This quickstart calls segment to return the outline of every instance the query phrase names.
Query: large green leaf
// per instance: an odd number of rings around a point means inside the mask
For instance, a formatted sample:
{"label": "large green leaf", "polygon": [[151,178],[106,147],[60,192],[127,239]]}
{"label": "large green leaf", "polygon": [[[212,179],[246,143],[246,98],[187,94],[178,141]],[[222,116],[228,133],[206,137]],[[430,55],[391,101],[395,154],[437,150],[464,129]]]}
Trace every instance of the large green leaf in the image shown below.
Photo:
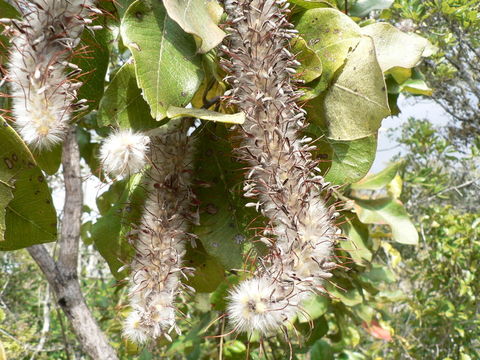
{"label": "large green leaf", "polygon": [[353,16],[362,17],[368,15],[371,11],[376,10],[380,10],[389,8],[394,2],[394,0],[357,0],[349,9],[349,14]]}
{"label": "large green leaf", "polygon": [[187,251],[183,262],[185,266],[196,268],[195,269],[194,275],[185,282],[194,288],[198,292],[204,292],[209,293],[214,291],[225,279],[225,270],[224,268],[217,258],[207,253],[202,245],[203,244],[197,244],[194,248],[188,244],[187,247]]}
{"label": "large green leaf", "polygon": [[309,351],[310,359],[315,360],[334,360],[334,351],[331,345],[326,341],[322,339],[321,339],[317,341],[316,341],[310,349]]}
{"label": "large green leaf", "polygon": [[311,110],[308,115],[311,120],[320,124],[327,129],[327,136],[334,140],[356,140],[376,134],[381,124],[382,119],[390,115],[385,81],[381,70],[376,58],[373,40],[368,37],[363,37],[347,59],[344,67],[336,77],[326,93],[310,102]]}
{"label": "large green leaf", "polygon": [[398,163],[393,163],[383,170],[376,174],[367,177],[360,181],[356,183],[351,185],[351,188],[355,190],[378,190],[386,187],[395,177],[402,162],[396,162]]}
{"label": "large green leaf", "polygon": [[386,23],[375,23],[361,28],[362,33],[371,37],[374,41],[378,62],[383,72],[387,71],[395,67],[408,68],[412,68],[418,64],[422,57],[429,43],[426,39],[418,35],[405,33]]}
{"label": "large green leaf", "polygon": [[298,319],[299,323],[304,323],[309,322],[318,318],[326,313],[328,309],[330,303],[330,299],[326,296],[318,295],[313,295],[303,302],[302,302],[301,306],[303,311],[299,314]]}
{"label": "large green leaf", "polygon": [[185,32],[197,36],[200,40],[201,44],[199,48],[199,53],[205,53],[214,48],[221,43],[226,34],[217,26],[223,13],[223,10],[216,0],[164,0],[163,2],[169,16],[179,24]]}
{"label": "large green leaf", "polygon": [[393,239],[398,243],[414,245],[418,243],[418,234],[403,205],[399,200],[388,197],[387,198],[373,199],[374,200],[355,199],[354,206],[360,220],[361,221],[366,224],[384,224],[389,225],[392,231]]}
{"label": "large green leaf", "polygon": [[142,89],[144,98],[150,106],[152,115],[157,121],[166,117],[166,112],[169,106],[184,106],[188,104],[199,87],[204,76],[201,64],[201,58],[196,52],[196,46],[193,37],[183,31],[179,25],[168,16],[162,2],[155,0],[137,0],[129,7],[122,20],[121,31],[123,41],[132,53],[135,61],[135,68],[138,85]]}
{"label": "large green leaf", "polygon": [[38,166],[49,175],[55,174],[59,168],[61,163],[62,149],[62,144],[57,144],[51,149],[45,150],[33,149],[32,153],[36,161]]}
{"label": "large green leaf", "polygon": [[307,41],[307,45],[317,53],[321,60],[323,68],[322,77],[308,85],[313,89],[307,92],[306,98],[312,98],[318,95],[327,88],[334,77],[336,71],[343,66],[348,53],[357,45],[361,38],[360,27],[350,18],[336,9],[326,8],[315,8],[307,11],[301,15],[297,21],[296,28],[302,37]]}
{"label": "large green leaf", "polygon": [[125,264],[130,262],[134,250],[128,242],[127,235],[131,228],[131,224],[138,223],[141,217],[145,196],[144,183],[143,174],[135,174],[127,180],[122,180],[114,183],[107,192],[103,194],[97,199],[97,203],[102,215],[92,227],[92,239],[96,247],[104,259],[106,260],[113,275],[119,280],[123,279],[127,273],[126,271],[118,272],[119,268]]}
{"label": "large green leaf", "polygon": [[328,140],[324,141],[332,148],[331,165],[325,177],[326,180],[334,184],[342,185],[352,183],[361,179],[367,174],[371,167],[375,158],[377,146],[377,138],[375,134],[367,137],[351,141],[340,141]]}
{"label": "large green leaf", "polygon": [[221,124],[210,123],[203,129],[201,137],[197,143],[196,167],[195,171],[197,185],[195,191],[200,203],[200,226],[195,226],[192,230],[199,238],[209,254],[219,259],[223,266],[228,269],[242,267],[242,252],[243,244],[249,236],[248,228],[253,225],[249,223],[259,215],[251,208],[245,208],[245,200],[242,196],[242,187],[243,175],[241,169],[243,165],[231,157],[231,141],[227,136],[227,129]]}
{"label": "large green leaf", "polygon": [[0,117],[0,238],[0,250],[12,250],[24,248],[33,245],[56,240],[56,223],[57,219],[50,192],[44,176],[36,164],[31,153],[18,135],[4,120]]}
{"label": "large green leaf", "polygon": [[97,106],[104,93],[104,88],[105,78],[109,63],[110,51],[110,42],[112,38],[112,32],[107,27],[107,21],[106,17],[100,17],[91,25],[102,25],[103,28],[94,32],[88,29],[83,32],[81,41],[77,48],[78,55],[71,60],[82,69],[83,73],[79,80],[83,82],[82,86],[79,90],[77,95],[79,99],[87,99],[89,107],[88,111],[96,110]]}
{"label": "large green leaf", "polygon": [[153,119],[150,114],[150,110],[149,106],[143,98],[140,89],[138,88],[135,73],[135,69],[133,64],[126,64],[118,70],[106,90],[100,104],[97,117],[98,126],[111,126],[122,128],[130,128],[136,130],[146,130],[155,128],[161,124]]}

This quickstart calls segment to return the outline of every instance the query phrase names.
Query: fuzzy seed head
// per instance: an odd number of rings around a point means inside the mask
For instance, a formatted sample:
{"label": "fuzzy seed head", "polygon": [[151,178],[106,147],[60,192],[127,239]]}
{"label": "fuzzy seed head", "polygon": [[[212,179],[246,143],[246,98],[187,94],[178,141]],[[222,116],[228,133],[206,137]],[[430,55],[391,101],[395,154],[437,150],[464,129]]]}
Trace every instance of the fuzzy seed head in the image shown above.
{"label": "fuzzy seed head", "polygon": [[75,102],[78,88],[82,85],[75,77],[78,73],[78,68],[68,76],[66,68],[75,48],[80,42],[81,35],[86,25],[92,21],[87,17],[94,9],[92,0],[38,0],[34,1],[16,0],[16,5],[22,16],[22,20],[16,20],[6,27],[5,33],[11,37],[10,59],[8,67],[7,79],[10,83],[13,102],[13,113],[18,131],[27,144],[35,148],[49,148],[62,140],[66,133],[73,112],[82,110],[86,106]]}
{"label": "fuzzy seed head", "polygon": [[129,129],[126,130],[120,130],[112,134],[105,140],[100,149],[100,158],[105,172],[109,173],[115,176],[130,175],[138,172],[146,166],[149,138],[139,133],[135,133]]}
{"label": "fuzzy seed head", "polygon": [[262,259],[262,267],[257,270],[254,278],[243,282],[232,294],[228,312],[234,330],[265,333],[275,330],[288,321],[299,311],[301,303],[311,294],[322,290],[323,281],[331,276],[333,245],[337,237],[337,230],[334,224],[334,209],[327,206],[321,192],[328,192],[328,186],[321,175],[314,173],[318,162],[312,158],[311,151],[315,148],[304,141],[302,131],[305,127],[305,111],[298,106],[297,102],[302,95],[295,86],[297,61],[289,48],[289,40],[297,35],[287,20],[288,4],[287,0],[228,0],[225,4],[229,16],[231,33],[222,49],[228,59],[224,63],[232,89],[229,94],[230,102],[238,106],[246,115],[246,120],[241,129],[243,143],[237,153],[250,167],[245,180],[245,197],[257,199],[246,205],[254,207],[268,219],[269,223],[261,237],[264,242],[271,245],[269,254]]}
{"label": "fuzzy seed head", "polygon": [[235,330],[239,332],[248,332],[257,331],[265,335],[278,330],[284,323],[288,319],[292,316],[293,305],[283,296],[282,291],[278,283],[273,280],[262,277],[260,278],[255,278],[244,281],[231,291],[229,298],[228,312],[231,323]]}
{"label": "fuzzy seed head", "polygon": [[181,122],[173,126],[166,127],[166,131],[152,137],[150,144],[150,154],[152,166],[149,170],[148,194],[140,226],[133,244],[136,253],[130,266],[131,271],[129,294],[130,304],[133,310],[131,319],[127,319],[124,325],[124,335],[138,343],[161,337],[171,339],[169,333],[173,330],[179,332],[175,318],[176,309],[175,300],[185,286],[181,282],[179,277],[187,275],[189,269],[183,266],[182,261],[185,251],[185,242],[188,237],[187,233],[189,222],[195,217],[190,210],[193,196],[190,189],[191,183],[190,179],[193,147],[191,139],[187,135],[187,127]]}

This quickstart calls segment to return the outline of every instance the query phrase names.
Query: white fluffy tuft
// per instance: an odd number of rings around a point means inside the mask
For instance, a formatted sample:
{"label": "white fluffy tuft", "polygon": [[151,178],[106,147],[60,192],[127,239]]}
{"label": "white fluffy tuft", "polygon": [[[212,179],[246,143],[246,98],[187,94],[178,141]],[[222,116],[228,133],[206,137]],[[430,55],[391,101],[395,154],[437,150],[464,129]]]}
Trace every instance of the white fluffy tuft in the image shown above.
{"label": "white fluffy tuft", "polygon": [[[17,7],[23,15],[23,19],[15,25],[8,26],[5,32],[11,36],[10,62],[8,78],[10,82],[13,101],[13,113],[19,133],[28,144],[37,148],[49,148],[62,140],[67,130],[72,112],[84,109],[83,102],[75,103],[77,91],[82,84],[73,78],[81,71],[76,65],[69,63],[74,49],[79,43],[82,32],[90,21],[87,16],[95,10],[92,0],[38,0],[34,1],[16,0]],[[67,76],[68,68],[74,70]]]}
{"label": "white fluffy tuft", "polygon": [[295,299],[289,299],[279,292],[281,285],[273,280],[262,277],[260,278],[255,278],[244,281],[231,291],[229,298],[228,313],[235,330],[241,332],[251,332],[255,330],[263,334],[266,334],[277,331],[294,313],[296,306]]}
{"label": "white fluffy tuft", "polygon": [[149,138],[139,133],[134,133],[129,129],[127,130],[121,130],[112,134],[105,140],[100,149],[100,157],[104,171],[115,176],[130,175],[138,172],[144,168],[146,164],[147,154],[149,142]]}
{"label": "white fluffy tuft", "polygon": [[136,252],[131,264],[131,272],[129,294],[131,306],[135,315],[131,315],[135,322],[128,318],[124,325],[124,334],[135,342],[143,343],[149,339],[164,337],[169,340],[171,331],[180,332],[175,320],[176,309],[175,301],[181,290],[188,287],[180,282],[180,277],[189,275],[191,269],[183,266],[182,262],[185,251],[185,241],[188,237],[188,225],[194,216],[190,209],[193,195],[190,189],[192,164],[192,141],[187,135],[187,128],[181,122],[175,126],[158,129],[160,133],[151,139],[150,154],[153,165],[149,170],[148,196],[145,203],[145,207],[137,237],[133,242]]}

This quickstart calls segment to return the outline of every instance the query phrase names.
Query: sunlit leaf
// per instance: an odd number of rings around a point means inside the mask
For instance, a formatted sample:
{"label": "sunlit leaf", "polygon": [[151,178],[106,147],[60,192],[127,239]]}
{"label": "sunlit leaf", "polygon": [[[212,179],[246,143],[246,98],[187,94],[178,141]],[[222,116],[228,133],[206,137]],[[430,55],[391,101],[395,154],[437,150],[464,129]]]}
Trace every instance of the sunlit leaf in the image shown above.
{"label": "sunlit leaf", "polygon": [[232,114],[226,114],[209,110],[204,109],[186,108],[181,108],[172,106],[167,109],[167,116],[172,119],[182,117],[191,117],[216,122],[220,122],[234,124],[243,124],[245,120],[245,115],[243,112]]}
{"label": "sunlit leaf", "polygon": [[347,59],[345,65],[326,92],[309,103],[309,118],[326,129],[328,137],[334,140],[355,140],[376,134],[381,124],[382,119],[390,115],[386,87],[383,75],[376,58],[373,42],[370,37],[363,37]]}
{"label": "sunlit leaf", "polygon": [[189,103],[201,83],[203,76],[200,57],[196,52],[196,46],[193,37],[183,31],[179,25],[168,16],[162,2],[154,0],[137,0],[129,7],[122,20],[121,31],[123,41],[132,53],[135,61],[135,68],[138,85],[142,89],[144,98],[150,106],[152,117],[158,120],[165,118],[168,106],[184,106]]}
{"label": "sunlit leaf", "polygon": [[355,208],[359,218],[363,223],[370,224],[385,224],[390,226],[392,231],[393,239],[398,243],[414,245],[418,243],[418,234],[407,213],[403,205],[399,200],[390,198],[381,198],[372,200],[355,199]]}
{"label": "sunlit leaf", "polygon": [[180,25],[183,30],[200,38],[201,45],[199,48],[199,53],[205,53],[214,48],[221,43],[226,34],[217,26],[220,20],[223,10],[216,0],[164,0],[163,2],[169,16]]}
{"label": "sunlit leaf", "polygon": [[415,34],[408,34],[401,31],[389,24],[385,23],[376,23],[361,28],[362,33],[369,36],[373,39],[377,56],[378,62],[383,72],[385,72],[395,67],[408,68],[412,68],[418,64],[422,57],[429,43],[427,39]]}

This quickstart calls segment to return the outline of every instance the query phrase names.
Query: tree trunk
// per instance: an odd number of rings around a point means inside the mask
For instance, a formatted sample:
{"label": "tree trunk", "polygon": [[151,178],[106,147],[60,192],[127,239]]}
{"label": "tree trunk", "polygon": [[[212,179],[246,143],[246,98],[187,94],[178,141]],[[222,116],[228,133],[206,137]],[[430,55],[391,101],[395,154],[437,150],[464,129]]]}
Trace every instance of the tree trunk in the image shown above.
{"label": "tree trunk", "polygon": [[59,241],[59,256],[56,263],[44,245],[35,245],[28,248],[29,253],[41,269],[55,294],[58,302],[70,322],[75,333],[84,351],[94,360],[118,360],[116,353],[109,343],[105,335],[99,327],[87,306],[79,284],[77,270],[78,256],[83,199],[80,166],[80,155],[75,133],[75,128],[71,127],[63,147],[62,162],[65,186],[65,199],[63,215],[61,226],[61,235]]}

